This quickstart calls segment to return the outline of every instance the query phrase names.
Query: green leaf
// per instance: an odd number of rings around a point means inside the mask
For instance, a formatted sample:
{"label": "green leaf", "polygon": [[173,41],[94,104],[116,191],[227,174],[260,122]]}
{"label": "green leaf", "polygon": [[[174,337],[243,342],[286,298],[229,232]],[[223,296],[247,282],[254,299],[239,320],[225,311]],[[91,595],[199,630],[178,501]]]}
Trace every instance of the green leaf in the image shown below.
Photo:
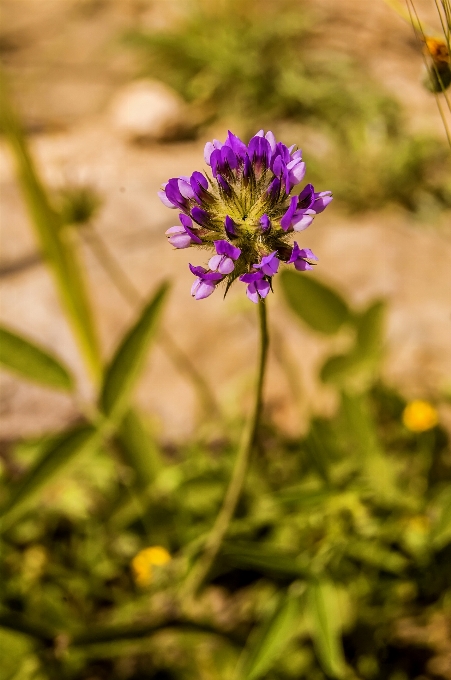
{"label": "green leaf", "polygon": [[432,505],[433,514],[435,515],[435,520],[432,525],[431,538],[433,547],[439,550],[443,548],[451,542],[451,489],[445,488]]}
{"label": "green leaf", "polygon": [[355,345],[349,353],[330,357],[323,366],[320,373],[320,377],[324,382],[345,385],[356,378],[360,373],[362,378],[373,371],[379,361],[383,345],[384,318],[386,306],[383,301],[375,301],[362,314],[354,316],[352,320],[356,331],[356,338]]}
{"label": "green leaf", "polygon": [[339,615],[338,599],[335,588],[332,582],[322,580],[309,584],[307,595],[307,613],[310,621],[312,637],[319,662],[327,675],[338,679],[345,678],[346,668],[341,637],[341,623]]}
{"label": "green leaf", "polygon": [[92,425],[81,425],[67,431],[51,441],[42,456],[13,489],[8,504],[1,510],[2,522],[2,530],[6,529],[32,505],[40,491],[66,469],[70,462],[77,456],[92,448],[98,441],[100,434]]}
{"label": "green leaf", "polygon": [[300,562],[296,553],[275,549],[267,548],[260,545],[256,546],[248,543],[242,545],[225,541],[221,549],[221,559],[226,563],[232,566],[240,568],[251,568],[269,574],[278,574],[286,577],[297,578],[304,576],[309,573],[305,565]]}
{"label": "green leaf", "polygon": [[336,333],[344,323],[350,321],[350,312],[347,304],[341,296],[329,287],[310,276],[289,271],[284,271],[281,275],[282,287],[287,301],[293,311],[314,330],[330,335]]}
{"label": "green leaf", "polygon": [[125,461],[135,471],[137,487],[145,488],[151,484],[162,467],[162,463],[156,443],[150,436],[140,415],[135,409],[130,409],[123,418],[119,426],[116,439],[122,454]]}
{"label": "green leaf", "polygon": [[100,408],[109,418],[120,419],[128,405],[131,392],[138,378],[144,363],[149,344],[155,330],[158,317],[169,287],[168,283],[163,283],[152,298],[144,307],[138,319],[122,340],[109,366],[106,370],[100,398]]}
{"label": "green leaf", "polygon": [[69,372],[55,357],[42,348],[31,342],[27,339],[4,327],[0,326],[0,363],[7,368],[23,377],[41,384],[59,389],[71,391],[74,387],[74,380]]}
{"label": "green leaf", "polygon": [[370,304],[370,305],[364,312],[354,318],[357,332],[357,344],[356,348],[357,352],[361,358],[371,359],[378,358],[381,352],[383,342],[386,305],[384,301],[378,300]]}
{"label": "green leaf", "polygon": [[52,270],[59,293],[62,302],[91,372],[95,378],[99,378],[101,371],[100,353],[83,275],[70,234],[63,226],[63,220],[53,207],[36,170],[24,135],[19,121],[10,104],[3,75],[0,72],[0,91],[2,102],[0,113],[0,125],[10,146],[16,162],[18,181],[21,189],[44,256]]}
{"label": "green leaf", "polygon": [[296,631],[295,623],[299,618],[299,598],[288,595],[284,595],[280,600],[266,620],[250,636],[247,644],[239,660],[235,677],[241,680],[257,680],[261,678],[273,668]]}

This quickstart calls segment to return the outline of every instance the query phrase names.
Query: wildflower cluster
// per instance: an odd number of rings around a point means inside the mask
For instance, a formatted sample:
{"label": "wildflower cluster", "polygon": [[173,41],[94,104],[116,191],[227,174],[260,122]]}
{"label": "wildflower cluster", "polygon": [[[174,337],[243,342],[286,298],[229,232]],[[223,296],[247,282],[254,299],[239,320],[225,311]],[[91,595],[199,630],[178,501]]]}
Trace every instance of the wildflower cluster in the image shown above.
{"label": "wildflower cluster", "polygon": [[305,176],[305,164],[302,159],[302,151],[276,141],[273,133],[261,130],[246,144],[229,131],[227,139],[223,144],[217,140],[206,144],[204,156],[206,162],[211,168],[211,174],[196,171],[189,177],[184,176],[170,179],[159,193],[159,197],[167,207],[180,210],[180,224],[167,230],[169,242],[176,248],[199,247],[214,249],[215,253],[209,260],[208,267],[188,265],[196,278],[191,291],[195,299],[207,298],[222,281],[226,282],[226,292],[236,278],[247,284],[247,297],[256,303],[272,290],[272,277],[278,272],[281,261],[293,265],[299,271],[313,269],[312,264],[317,258],[310,249],[299,247],[296,241],[290,243],[291,232],[301,232],[309,226],[317,214],[323,211],[332,199],[331,191],[316,193],[312,184],[307,184],[299,195],[290,196],[293,189]]}

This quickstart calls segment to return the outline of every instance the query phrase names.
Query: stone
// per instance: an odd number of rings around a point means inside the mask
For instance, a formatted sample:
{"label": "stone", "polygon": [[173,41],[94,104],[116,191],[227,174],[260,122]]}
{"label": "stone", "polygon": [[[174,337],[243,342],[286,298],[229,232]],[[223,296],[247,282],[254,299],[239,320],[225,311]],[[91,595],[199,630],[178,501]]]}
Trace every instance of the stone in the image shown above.
{"label": "stone", "polygon": [[131,83],[123,87],[115,96],[111,106],[111,114],[113,127],[130,142],[165,141],[185,137],[188,129],[186,105],[180,96],[168,86],[158,81],[152,80],[139,80]]}

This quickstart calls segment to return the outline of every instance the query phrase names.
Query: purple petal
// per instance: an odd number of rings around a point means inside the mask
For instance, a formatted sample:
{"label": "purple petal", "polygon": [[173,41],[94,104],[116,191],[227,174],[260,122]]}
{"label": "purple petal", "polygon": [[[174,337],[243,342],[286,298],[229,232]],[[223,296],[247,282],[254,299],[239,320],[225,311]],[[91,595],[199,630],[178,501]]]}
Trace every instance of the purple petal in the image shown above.
{"label": "purple petal", "polygon": [[222,166],[226,169],[230,168],[232,170],[237,168],[238,162],[237,157],[232,148],[224,145],[221,149],[221,162]]}
{"label": "purple petal", "polygon": [[192,208],[191,213],[193,220],[202,226],[208,226],[209,220],[209,216],[207,212],[200,208],[196,206]]}
{"label": "purple petal", "polygon": [[271,156],[271,148],[269,142],[263,137],[256,135],[250,141],[248,147],[248,153],[251,160],[255,165],[263,165],[264,168],[269,167]]}
{"label": "purple petal", "polygon": [[222,147],[222,143],[215,139],[213,142],[207,142],[205,146],[204,152],[204,156],[205,162],[209,165],[211,165],[211,156],[213,152],[215,149],[219,149]]}
{"label": "purple petal", "polygon": [[275,177],[268,186],[267,193],[272,201],[273,199],[273,201],[278,199],[281,187],[281,182],[279,178]]}
{"label": "purple petal", "polygon": [[298,201],[298,196],[293,196],[290,201],[290,205],[286,212],[282,218],[280,223],[283,230],[286,231],[290,228],[292,218],[296,210],[297,205]]}
{"label": "purple petal", "polygon": [[190,180],[192,183],[193,179],[195,183],[198,184],[205,189],[208,189],[208,181],[206,177],[200,172],[196,171],[192,173]]}
{"label": "purple petal", "polygon": [[247,287],[246,292],[247,297],[253,302],[257,304],[259,301],[259,296],[258,294],[254,283],[250,283]]}
{"label": "purple petal", "polygon": [[166,194],[165,190],[162,190],[158,191],[158,196],[163,204],[167,207],[173,209],[177,208],[177,205],[174,205],[168,198]]}
{"label": "purple petal", "polygon": [[208,272],[202,275],[202,277],[201,277],[203,281],[218,281],[222,280],[223,276],[218,272],[214,272],[208,271]]}
{"label": "purple petal", "polygon": [[299,195],[297,209],[309,209],[313,205],[315,198],[314,188],[312,184],[307,184],[304,188]]}
{"label": "purple petal", "polygon": [[312,250],[308,248],[306,248],[300,250],[301,257],[313,260],[318,261],[318,257],[314,254]]}
{"label": "purple petal", "polygon": [[224,256],[220,255],[216,255],[211,258],[210,259],[208,263],[209,268],[213,271],[217,271],[220,264]]}
{"label": "purple petal", "polygon": [[270,285],[268,281],[264,279],[263,280],[255,282],[255,287],[257,290],[261,298],[265,298],[268,294],[270,290]]}
{"label": "purple petal", "polygon": [[168,239],[169,243],[178,249],[183,249],[188,248],[192,244],[192,240],[189,234],[184,231],[183,233],[175,234]]}
{"label": "purple petal", "polygon": [[294,267],[295,265],[296,270],[300,271],[313,270],[313,266],[306,261],[301,258],[294,262]]}
{"label": "purple petal", "polygon": [[229,184],[225,178],[220,174],[217,174],[216,179],[219,185],[226,195],[230,195],[231,193],[231,188]]}
{"label": "purple petal", "polygon": [[242,141],[240,138],[235,135],[229,130],[228,133],[228,137],[225,143],[233,150],[237,157],[244,159],[246,155],[247,149],[246,145]]}
{"label": "purple petal", "polygon": [[215,291],[215,286],[213,283],[203,280],[201,280],[194,294],[196,300],[204,299],[211,295]]}
{"label": "purple petal", "polygon": [[292,153],[291,154],[291,149],[295,148],[294,147],[294,144],[292,148],[291,146],[290,149],[291,157],[294,159],[302,159],[302,150],[300,149],[297,150]]}
{"label": "purple petal", "polygon": [[235,266],[234,261],[230,258],[223,256],[220,263],[219,262],[218,270],[221,274],[226,275],[230,273],[234,270]]}
{"label": "purple petal", "polygon": [[259,272],[250,272],[240,276],[239,279],[245,283],[249,283],[261,280],[264,276],[262,272],[258,271]]}
{"label": "purple petal", "polygon": [[186,209],[188,202],[182,195],[179,188],[179,178],[171,178],[168,182],[165,188],[166,195],[168,199],[173,205],[177,206],[182,209]]}
{"label": "purple petal", "polygon": [[267,231],[271,226],[271,222],[270,219],[266,213],[261,216],[259,222],[263,231]]}
{"label": "purple petal", "polygon": [[216,251],[218,254],[227,256],[233,260],[237,260],[241,253],[241,249],[233,246],[232,244],[225,240],[215,240],[214,243]]}
{"label": "purple petal", "polygon": [[184,228],[191,228],[193,227],[193,223],[190,217],[189,216],[184,214],[185,213],[180,213],[179,216],[180,221]]}
{"label": "purple petal", "polygon": [[313,210],[318,214],[322,212],[333,199],[332,192],[328,191],[324,191],[326,192],[315,193],[315,200],[313,206]]}
{"label": "purple petal", "polygon": [[251,177],[252,173],[252,164],[250,159],[248,155],[246,154],[244,158],[244,163],[243,174],[244,178],[248,179]]}
{"label": "purple petal", "polygon": [[217,149],[215,149],[212,153],[210,158],[210,162],[212,170],[213,175],[215,178],[217,174],[221,167],[221,150]]}
{"label": "purple petal", "polygon": [[299,213],[295,213],[292,224],[293,230],[299,232],[304,230],[310,226],[313,220],[313,216],[304,213],[304,211],[300,211]]}
{"label": "purple petal", "polygon": [[200,278],[201,278],[205,275],[207,271],[204,267],[200,266],[195,266],[190,263],[189,264],[189,268],[192,273],[196,276]]}
{"label": "purple petal", "polygon": [[263,257],[260,263],[254,265],[255,268],[259,268],[265,275],[269,276],[273,276],[278,270],[280,262],[277,256],[277,251],[275,251],[270,254]]}
{"label": "purple petal", "polygon": [[285,163],[281,157],[281,155],[277,156],[273,164],[272,169],[272,170],[277,177],[280,177],[285,167]]}
{"label": "purple petal", "polygon": [[237,235],[236,226],[237,226],[231,217],[227,215],[225,219],[225,230],[228,236],[231,237],[236,237]]}
{"label": "purple petal", "polygon": [[194,193],[192,188],[190,182],[184,179],[180,178],[178,182],[179,189],[182,196],[187,199],[191,199],[194,198]]}
{"label": "purple petal", "polygon": [[274,153],[276,146],[277,143],[274,135],[272,131],[268,131],[265,136],[265,137],[270,145],[271,151],[271,153]]}
{"label": "purple petal", "polygon": [[287,165],[287,169],[289,170],[289,176],[290,182],[293,186],[300,183],[305,175],[306,169],[306,165],[303,161],[294,160]]}

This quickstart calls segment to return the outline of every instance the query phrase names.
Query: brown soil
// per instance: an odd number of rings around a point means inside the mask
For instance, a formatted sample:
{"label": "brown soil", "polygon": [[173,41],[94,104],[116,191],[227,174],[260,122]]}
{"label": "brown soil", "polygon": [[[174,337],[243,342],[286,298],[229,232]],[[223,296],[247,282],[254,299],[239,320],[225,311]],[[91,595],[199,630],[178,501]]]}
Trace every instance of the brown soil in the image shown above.
{"label": "brown soil", "polygon": [[[144,296],[164,278],[172,279],[173,289],[164,324],[214,388],[227,414],[234,416],[242,414],[256,359],[255,309],[237,285],[224,303],[218,295],[197,303],[188,296],[192,277],[186,266],[193,254],[170,251],[162,234],[172,224],[173,214],[162,206],[155,195],[161,182],[172,176],[191,172],[201,164],[204,141],[139,148],[126,143],[113,132],[108,105],[116,89],[131,79],[136,67],[129,54],[118,48],[117,36],[128,26],[138,23],[153,25],[177,12],[177,2],[164,2],[165,16],[159,6],[140,0],[3,0],[3,17],[0,44],[14,87],[16,101],[32,136],[32,150],[48,186],[55,188],[68,182],[92,184],[103,196],[104,206],[94,225]],[[319,276],[335,284],[359,306],[380,295],[390,301],[384,376],[412,396],[433,396],[451,381],[451,232],[444,216],[441,224],[414,224],[405,213],[381,213],[350,219],[335,202],[305,235],[302,242],[320,256]],[[35,338],[61,356],[78,374],[82,397],[89,396],[90,388],[48,272],[37,257],[37,245],[15,181],[12,161],[4,144],[0,150],[0,183],[2,199],[2,321]],[[334,41],[346,44],[367,60],[375,73],[410,106],[410,126],[443,132],[433,99],[418,84],[419,59],[410,28],[383,4],[346,0],[336,11]],[[274,418],[285,427],[295,432],[309,410],[331,407],[334,395],[319,387],[314,377],[321,358],[330,351],[330,343],[304,329],[288,313],[277,290],[270,302],[270,316],[278,331],[276,352],[272,351],[267,396]],[[174,368],[160,344],[152,352],[136,398],[169,438],[181,438],[192,431],[196,418],[196,401],[190,384]],[[79,413],[73,400],[2,373],[0,420],[4,439],[13,439],[61,427]],[[111,283],[88,247],[81,243],[105,358],[109,355],[133,316],[133,312]],[[292,364],[303,389],[303,417],[294,406],[286,362]],[[225,136],[226,123],[215,126],[215,136]],[[317,7],[332,6],[324,0]]]}

